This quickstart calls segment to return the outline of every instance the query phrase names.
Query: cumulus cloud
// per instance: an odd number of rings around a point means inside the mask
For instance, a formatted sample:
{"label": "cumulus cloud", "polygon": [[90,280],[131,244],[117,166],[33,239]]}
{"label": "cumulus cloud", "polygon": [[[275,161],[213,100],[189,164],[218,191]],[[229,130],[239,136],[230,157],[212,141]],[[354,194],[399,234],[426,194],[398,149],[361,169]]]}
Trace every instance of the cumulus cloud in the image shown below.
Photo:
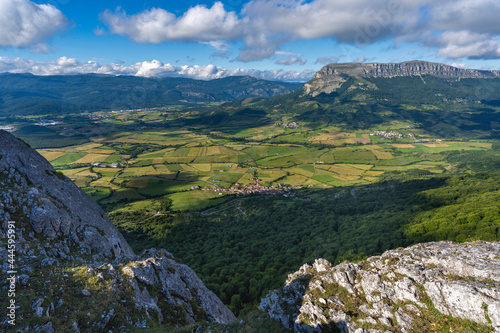
{"label": "cumulus cloud", "polygon": [[[225,10],[222,2],[217,2],[210,8],[200,5],[191,8],[179,17],[158,7],[128,16],[123,10],[106,11],[100,16],[113,33],[127,36],[138,43],[159,43],[178,40],[211,43],[226,41],[232,42],[242,41],[243,45],[237,58],[241,61],[250,61],[274,57],[284,43],[299,40],[330,38],[341,44],[349,44],[359,47],[389,39],[395,43],[410,42],[434,48],[439,55],[451,58],[500,58],[499,48],[500,22],[497,15],[500,11],[500,1],[496,0],[353,0],[253,0],[245,4],[239,13]],[[478,36],[480,40],[475,40],[469,36]],[[280,60],[285,64],[292,61]]]}
{"label": "cumulus cloud", "polygon": [[65,16],[58,9],[51,5],[43,4],[39,5],[28,0],[0,0],[0,46],[6,47],[29,48],[34,52],[39,53],[45,53],[51,50],[45,43],[60,31],[65,28],[68,22]]}
{"label": "cumulus cloud", "polygon": [[74,58],[62,57],[54,61],[42,62],[20,58],[12,58],[0,57],[0,72],[21,73],[31,73],[35,75],[66,75],[96,73],[97,74],[120,75],[129,75],[145,77],[182,77],[206,80],[221,78],[231,76],[240,76],[247,75],[263,79],[296,82],[304,82],[310,80],[315,72],[308,70],[300,72],[292,71],[276,70],[234,69],[228,69],[216,66],[212,64],[202,66],[198,65],[188,65],[176,66],[169,63],[165,64],[157,60],[138,62],[131,65],[126,65],[120,62],[108,64],[101,64],[94,60],[85,62],[81,62]]}
{"label": "cumulus cloud", "polygon": [[199,5],[192,7],[180,17],[161,8],[153,8],[134,15],[127,15],[124,10],[118,9],[113,12],[109,10],[104,11],[101,15],[101,19],[110,27],[112,33],[127,36],[137,43],[159,43],[171,40],[210,41],[214,41],[222,39],[231,39],[238,29],[239,21],[235,12],[226,12],[221,2],[216,2],[210,9],[204,5]]}
{"label": "cumulus cloud", "polygon": [[300,58],[304,55],[300,54],[296,54],[291,52],[283,51],[276,51],[275,54],[279,57],[276,61],[275,63],[277,64],[288,65],[292,65],[297,64],[304,65],[307,61],[307,60]]}
{"label": "cumulus cloud", "polygon": [[437,39],[437,43],[441,46],[438,52],[438,55],[453,58],[459,58],[466,57],[472,59],[493,59],[500,58],[500,42],[499,44],[500,37],[491,38],[488,34],[484,34],[472,33],[468,31],[457,31],[455,32],[445,32]]}

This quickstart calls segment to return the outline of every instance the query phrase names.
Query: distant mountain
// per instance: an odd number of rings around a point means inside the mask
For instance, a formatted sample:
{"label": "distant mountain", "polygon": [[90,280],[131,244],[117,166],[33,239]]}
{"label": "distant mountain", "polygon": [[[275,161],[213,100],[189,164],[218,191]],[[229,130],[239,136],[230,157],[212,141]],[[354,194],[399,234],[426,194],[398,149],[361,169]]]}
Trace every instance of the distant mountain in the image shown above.
{"label": "distant mountain", "polygon": [[300,88],[303,84],[267,81],[247,76],[233,77],[205,81],[182,78],[144,78],[132,76],[117,76],[89,74],[85,75],[57,76],[37,76],[29,74],[13,74],[5,73],[0,75],[0,115],[52,114],[85,111],[97,111],[101,110],[147,108],[176,104],[195,105],[200,102],[222,102],[233,101],[249,97],[271,97],[292,92]]}
{"label": "distant mountain", "polygon": [[351,78],[384,78],[405,77],[429,75],[444,78],[451,78],[455,79],[466,78],[491,78],[500,77],[500,70],[492,71],[485,70],[465,69],[455,67],[443,64],[423,61],[409,61],[401,63],[338,63],[326,65],[319,71],[315,74],[313,79],[304,86],[305,92],[314,96],[323,92],[328,93],[334,91]]}
{"label": "distant mountain", "polygon": [[326,65],[308,82],[300,89],[292,93],[271,98],[232,102],[210,109],[208,117],[203,118],[203,123],[223,125],[236,122],[253,126],[273,123],[277,121],[296,121],[306,123],[313,127],[323,126],[329,124],[348,130],[369,129],[396,121],[406,121],[417,127],[442,137],[498,137],[500,130],[500,71],[487,71],[456,68],[448,65],[418,61],[412,61],[396,64],[363,64],[355,63]]}

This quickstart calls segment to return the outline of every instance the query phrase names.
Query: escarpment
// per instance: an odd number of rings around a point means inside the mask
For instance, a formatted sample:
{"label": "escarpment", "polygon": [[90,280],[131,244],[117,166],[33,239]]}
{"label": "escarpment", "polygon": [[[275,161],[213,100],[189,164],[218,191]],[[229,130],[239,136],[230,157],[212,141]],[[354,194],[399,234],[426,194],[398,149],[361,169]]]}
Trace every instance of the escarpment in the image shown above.
{"label": "escarpment", "polygon": [[[304,85],[302,89],[304,95],[312,95],[313,97],[323,93],[329,94],[337,90],[346,82],[350,79],[377,78],[388,78],[432,75],[445,79],[451,79],[455,80],[463,78],[493,78],[500,77],[500,71],[496,70],[485,70],[467,69],[459,68],[445,64],[422,61],[409,61],[400,63],[335,63],[324,66],[315,74],[313,79]],[[367,87],[374,90],[378,88],[374,85]]]}

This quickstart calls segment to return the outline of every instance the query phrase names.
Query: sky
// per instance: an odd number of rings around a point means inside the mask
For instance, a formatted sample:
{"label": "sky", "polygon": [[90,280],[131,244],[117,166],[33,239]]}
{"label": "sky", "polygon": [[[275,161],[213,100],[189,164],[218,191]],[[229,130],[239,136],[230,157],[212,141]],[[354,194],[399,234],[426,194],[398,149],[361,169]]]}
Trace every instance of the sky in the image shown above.
{"label": "sky", "polygon": [[91,73],[119,75],[188,77],[198,79],[212,79],[235,75],[250,75],[260,78],[296,82],[306,82],[325,64],[337,62],[400,62],[412,60],[422,60],[445,63],[459,67],[481,69],[500,69],[500,0],[494,0],[241,0],[207,1],[184,0],[178,1],[144,0],[140,1],[14,0],[0,0],[0,72],[27,73],[43,75]]}

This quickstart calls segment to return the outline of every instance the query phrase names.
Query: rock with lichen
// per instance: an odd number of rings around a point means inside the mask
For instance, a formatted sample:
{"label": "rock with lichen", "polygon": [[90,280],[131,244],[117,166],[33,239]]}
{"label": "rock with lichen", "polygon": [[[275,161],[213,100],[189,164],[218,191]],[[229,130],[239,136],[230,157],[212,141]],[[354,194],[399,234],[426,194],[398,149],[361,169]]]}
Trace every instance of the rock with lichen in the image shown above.
{"label": "rock with lichen", "polygon": [[298,272],[290,274],[282,289],[272,291],[261,301],[260,308],[288,328],[298,332],[320,332],[329,331],[352,332],[416,332],[467,329],[472,332],[487,332],[500,331],[500,242],[478,242],[459,244],[448,242],[437,242],[420,244],[404,249],[391,250],[357,264],[343,263],[333,267],[328,261],[319,258],[312,266],[305,264]]}

